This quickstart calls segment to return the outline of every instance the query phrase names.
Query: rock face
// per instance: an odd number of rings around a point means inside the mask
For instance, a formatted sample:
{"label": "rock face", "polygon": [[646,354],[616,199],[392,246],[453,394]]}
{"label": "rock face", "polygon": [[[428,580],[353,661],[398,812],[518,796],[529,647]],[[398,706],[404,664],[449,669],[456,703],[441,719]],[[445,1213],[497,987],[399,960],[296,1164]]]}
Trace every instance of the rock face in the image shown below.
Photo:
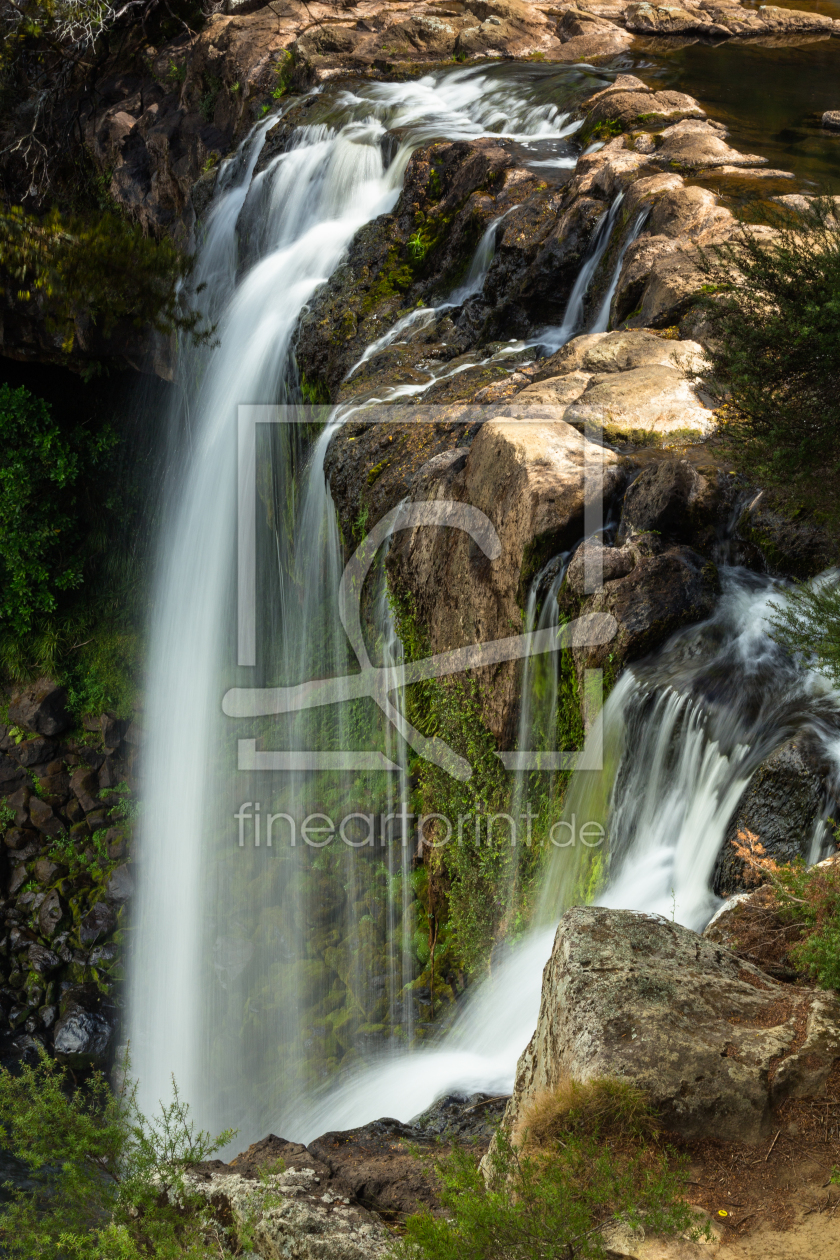
{"label": "rock face", "polygon": [[[491,562],[462,530],[423,527],[398,533],[388,555],[388,572],[396,590],[410,594],[419,623],[427,628],[432,653],[504,637],[520,632],[523,589],[532,575],[553,554],[571,546],[581,534],[586,500],[601,493],[608,503],[624,482],[616,455],[597,447],[566,423],[528,422],[504,416],[488,420],[481,428],[459,470],[454,462],[418,482],[413,498],[468,503],[484,512],[498,532],[502,552]],[[502,743],[512,738],[517,704],[515,662],[477,671],[482,680],[483,714],[489,728]],[[588,484],[584,474],[587,459],[593,472]]]}
{"label": "rock face", "polygon": [[49,679],[45,678],[14,695],[9,705],[9,721],[44,736],[54,736],[66,730],[71,720],[67,710],[67,692],[65,688]]}
{"label": "rock face", "polygon": [[[646,655],[681,627],[707,618],[713,610],[719,590],[717,571],[713,564],[686,546],[666,547],[656,535],[644,534],[619,548],[604,548],[599,539],[588,540],[575,554],[559,597],[562,611],[571,615],[610,613],[619,625],[616,637],[608,644],[587,648],[573,648],[573,655],[578,668],[603,668],[609,663],[615,672],[622,664]],[[602,567],[604,585],[584,599],[584,576],[587,559],[595,556]]]}
{"label": "rock face", "polygon": [[537,1031],[519,1061],[514,1092],[505,1114],[504,1126],[516,1131],[530,1102],[568,1076],[578,1080],[607,1076],[630,1080],[647,1091],[666,1128],[685,1136],[756,1142],[768,1133],[773,1124],[773,1109],[787,1099],[817,1094],[840,1058],[840,1003],[834,993],[810,991],[776,983],[760,970],[679,925],[654,916],[597,907],[575,907],[562,917],[545,973]]}
{"label": "rock face", "polygon": [[749,831],[758,837],[768,856],[784,864],[799,858],[808,860],[817,822],[825,805],[825,775],[806,738],[800,737],[785,744],[770,755],[757,769],[728,828],[714,871],[713,888],[719,896],[726,897],[755,888],[755,881],[749,877],[731,842],[742,831]]}

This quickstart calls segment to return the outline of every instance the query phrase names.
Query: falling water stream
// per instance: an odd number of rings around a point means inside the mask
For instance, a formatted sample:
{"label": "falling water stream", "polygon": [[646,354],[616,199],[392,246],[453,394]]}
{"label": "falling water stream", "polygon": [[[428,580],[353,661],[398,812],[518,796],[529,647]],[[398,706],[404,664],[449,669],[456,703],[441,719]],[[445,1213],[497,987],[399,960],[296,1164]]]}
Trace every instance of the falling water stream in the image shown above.
{"label": "falling water stream", "polygon": [[[240,722],[222,716],[221,699],[227,688],[287,686],[358,669],[341,626],[336,598],[345,561],[323,467],[338,415],[310,442],[299,424],[260,423],[253,455],[258,565],[253,587],[253,641],[243,642],[237,596],[237,418],[240,405],[297,401],[293,340],[300,312],[338,264],[359,227],[394,207],[412,150],[433,139],[471,139],[491,132],[532,148],[535,163],[571,164],[573,125],[557,103],[593,89],[588,71],[530,66],[440,73],[404,83],[325,90],[279,154],[257,168],[276,117],[262,121],[220,174],[195,271],[218,329],[213,349],[186,351],[179,370],[183,398],[173,424],[181,443],[155,598],[148,674],[146,787],[129,998],[132,1061],[146,1108],[168,1094],[171,1073],[205,1128],[235,1127],[248,1142],[271,1130],[302,1141],[385,1114],[408,1120],[445,1091],[509,1090],[516,1062],[536,1023],[542,965],[578,874],[578,850],[557,848],[548,864],[536,928],[495,964],[492,977],[466,996],[444,1038],[422,1047],[413,1043],[421,1012],[409,987],[415,967],[411,850],[396,817],[411,791],[405,748],[367,700],[287,717]],[[805,725],[830,744],[838,725],[834,699],[818,678],[798,672],[766,635],[769,581],[728,568],[720,607],[708,624],[683,632],[654,660],[625,673],[600,715],[605,767],[575,773],[565,811],[603,821],[611,839],[603,903],[655,910],[700,928],[716,908],[709,877],[729,818],[760,759]],[[559,328],[540,333],[544,348],[555,350],[582,328],[586,297],[619,219],[620,195],[603,217]],[[557,669],[551,660],[526,669],[520,743],[549,747],[557,690],[539,671]],[[379,664],[396,669],[402,658],[380,569],[368,619]],[[529,615],[539,629],[553,625],[564,557],[535,584]],[[456,306],[480,290],[493,257],[498,220],[487,229],[462,286],[443,305]],[[370,770],[304,769],[297,751],[367,749]],[[321,849],[300,840],[303,818],[335,819],[354,814],[343,844]],[[366,351],[347,378],[374,354],[443,308],[412,311]],[[592,328],[606,327],[620,256]],[[400,138],[388,162],[386,134]],[[642,230],[638,218],[622,248]]]}

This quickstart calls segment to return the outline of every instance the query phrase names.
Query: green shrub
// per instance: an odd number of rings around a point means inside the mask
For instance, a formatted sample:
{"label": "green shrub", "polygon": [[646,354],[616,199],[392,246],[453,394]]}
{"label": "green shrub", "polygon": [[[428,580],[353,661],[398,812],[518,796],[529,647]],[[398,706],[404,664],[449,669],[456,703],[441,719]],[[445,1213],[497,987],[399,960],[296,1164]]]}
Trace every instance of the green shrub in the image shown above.
{"label": "green shrub", "polygon": [[197,1130],[175,1088],[173,1102],[161,1105],[160,1113],[150,1121],[139,1112],[133,1089],[116,1095],[98,1073],[82,1088],[73,1086],[68,1072],[43,1053],[36,1067],[25,1065],[17,1076],[0,1069],[0,1144],[27,1168],[31,1187],[24,1191],[7,1184],[8,1199],[0,1208],[0,1245],[6,1257],[35,1260],[138,1260],[143,1257],[204,1259],[229,1255],[228,1239],[215,1220],[205,1198],[192,1189],[185,1175],[191,1165],[208,1158],[234,1135],[229,1131],[216,1138]]}
{"label": "green shrub", "polygon": [[0,624],[19,635],[29,632],[38,614],[51,613],[57,608],[60,593],[80,587],[83,577],[77,506],[78,485],[82,467],[95,470],[116,442],[108,427],[95,436],[80,428],[66,434],[61,431],[47,404],[21,388],[15,390],[6,385],[0,386]]}
{"label": "green shrub", "polygon": [[840,240],[831,202],[816,200],[803,216],[777,215],[772,236],[745,224],[738,239],[700,254],[700,266],[707,279],[702,299],[711,327],[711,392],[725,407],[726,431],[743,460],[779,480],[791,471],[834,464],[840,452],[840,393],[836,387],[840,368]]}
{"label": "green shrub", "polygon": [[660,1144],[602,1142],[599,1135],[572,1123],[553,1132],[549,1144],[529,1153],[499,1129],[489,1156],[488,1185],[484,1181],[473,1154],[462,1147],[436,1162],[446,1217],[433,1217],[428,1211],[408,1218],[405,1237],[392,1252],[400,1260],[564,1260],[600,1260],[608,1254],[604,1231],[618,1220],[660,1235],[687,1233],[699,1238],[698,1215],[682,1198],[688,1173],[682,1160]]}
{"label": "green shrub", "polygon": [[773,638],[791,652],[802,657],[810,664],[815,664],[825,672],[834,684],[840,684],[840,585],[822,579],[812,584],[802,583],[787,591],[783,602],[771,605],[775,611],[771,621]]}

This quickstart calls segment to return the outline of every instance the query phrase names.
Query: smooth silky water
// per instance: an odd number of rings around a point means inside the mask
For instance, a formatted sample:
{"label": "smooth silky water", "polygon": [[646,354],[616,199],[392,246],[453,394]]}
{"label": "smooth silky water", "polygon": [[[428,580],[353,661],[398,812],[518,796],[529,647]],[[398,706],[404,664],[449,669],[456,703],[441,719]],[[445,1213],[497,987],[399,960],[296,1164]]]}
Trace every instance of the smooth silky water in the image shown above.
{"label": "smooth silky water", "polygon": [[[237,409],[240,404],[299,400],[292,345],[299,312],[340,261],[356,230],[395,205],[411,150],[430,140],[505,134],[537,163],[571,163],[574,143],[567,108],[602,82],[586,69],[509,66],[322,92],[282,153],[253,175],[275,118],[262,121],[221,173],[197,266],[204,307],[217,322],[217,346],[185,353],[179,369],[181,390],[171,501],[154,602],[146,717],[148,736],[135,941],[130,970],[130,1050],[144,1105],[153,1109],[174,1075],[203,1127],[238,1127],[237,1148],[271,1130],[301,1141],[386,1114],[408,1120],[444,1092],[506,1091],[537,1018],[541,978],[557,920],[580,884],[580,848],[551,852],[534,930],[494,961],[492,977],[461,1000],[454,1022],[433,1046],[413,1044],[417,1012],[409,986],[416,972],[410,848],[398,828],[370,847],[291,845],[291,823],[312,814],[396,813],[410,791],[405,749],[369,705],[359,702],[289,718],[236,721],[222,716],[221,699],[228,688],[288,685],[357,669],[340,626],[336,598],[344,559],[322,463],[338,414],[315,436],[292,425],[261,425],[253,471],[257,494],[256,665],[236,667]],[[599,718],[603,766],[573,774],[565,815],[602,821],[610,839],[601,859],[602,903],[664,913],[701,928],[717,904],[709,889],[712,866],[730,815],[760,759],[803,725],[829,739],[836,726],[835,700],[820,680],[797,671],[766,635],[770,582],[736,570],[724,570],[725,596],[712,621],[679,635],[654,661],[624,674]],[[255,740],[258,751],[379,749],[397,766],[397,772],[250,772],[238,768],[238,740]],[[584,300],[618,221],[618,201],[605,213],[560,327],[539,335],[553,349],[583,329]],[[549,745],[552,660],[526,666],[520,741]],[[367,602],[372,656],[395,668],[402,655],[378,565]],[[463,288],[476,293],[492,260],[495,232],[487,232]],[[557,568],[541,593],[539,626],[556,620]],[[427,316],[421,310],[387,333],[380,347]],[[399,127],[400,145],[388,164],[382,139]],[[364,841],[366,822],[357,818],[347,838]],[[513,799],[521,800],[525,780],[513,776]],[[603,308],[590,317],[591,331],[603,325]],[[464,291],[441,299],[443,306],[465,300]],[[268,848],[267,815],[277,814]]]}

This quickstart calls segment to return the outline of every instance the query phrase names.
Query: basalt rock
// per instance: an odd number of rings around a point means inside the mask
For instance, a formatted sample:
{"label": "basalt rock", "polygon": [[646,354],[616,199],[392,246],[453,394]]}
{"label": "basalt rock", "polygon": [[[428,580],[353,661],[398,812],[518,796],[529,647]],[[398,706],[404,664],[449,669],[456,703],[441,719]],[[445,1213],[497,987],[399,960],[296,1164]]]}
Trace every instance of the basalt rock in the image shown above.
{"label": "basalt rock", "polygon": [[[711,614],[719,593],[719,581],[716,566],[686,546],[666,546],[656,535],[644,534],[633,538],[621,548],[604,548],[599,539],[589,539],[575,553],[559,596],[560,609],[567,615],[610,613],[617,623],[616,637],[608,644],[585,648],[572,648],[577,669],[610,667],[613,678],[623,664],[647,655],[682,627],[705,619]],[[601,569],[603,585],[591,594],[585,595],[584,582],[592,570],[586,563],[587,557]]]}
{"label": "basalt rock", "polygon": [[671,541],[710,543],[714,540],[722,509],[722,496],[714,470],[709,469],[705,475],[687,459],[657,461],[644,469],[628,488],[625,494],[617,540],[620,544],[631,535],[653,531]]}
{"label": "basalt rock", "polygon": [[89,1067],[102,1062],[114,1029],[104,1014],[90,1011],[78,1006],[72,1006],[56,1023],[54,1037],[54,1048],[56,1058],[72,1067]]}
{"label": "basalt rock", "polygon": [[836,541],[804,509],[796,508],[792,513],[773,491],[758,492],[744,508],[737,524],[737,536],[752,552],[757,565],[776,575],[802,580],[812,577],[837,563],[838,551]]}
{"label": "basalt rock", "polygon": [[66,730],[72,721],[67,709],[67,692],[65,687],[47,678],[43,678],[34,684],[14,694],[10,703],[8,712],[10,722],[18,725],[43,736],[54,736]]}
{"label": "basalt rock", "polygon": [[524,1124],[527,1105],[568,1078],[584,1081],[602,1076],[632,1081],[646,1091],[667,1128],[686,1137],[757,1142],[773,1130],[775,1108],[788,1099],[816,1096],[840,1060],[840,1004],[835,994],[778,984],[751,964],[685,928],[654,915],[590,906],[568,910],[561,920],[545,972],[538,1026],[518,1065],[513,1095],[505,1113],[504,1127],[515,1132]]}
{"label": "basalt rock", "polygon": [[789,863],[797,859],[807,860],[811,853],[816,827],[826,803],[826,769],[812,741],[803,735],[789,741],[764,760],[755,772],[728,827],[714,870],[713,887],[718,896],[726,897],[755,888],[755,881],[745,863],[738,857],[732,842],[738,838],[738,833],[748,831],[757,837],[769,857],[781,863]]}

